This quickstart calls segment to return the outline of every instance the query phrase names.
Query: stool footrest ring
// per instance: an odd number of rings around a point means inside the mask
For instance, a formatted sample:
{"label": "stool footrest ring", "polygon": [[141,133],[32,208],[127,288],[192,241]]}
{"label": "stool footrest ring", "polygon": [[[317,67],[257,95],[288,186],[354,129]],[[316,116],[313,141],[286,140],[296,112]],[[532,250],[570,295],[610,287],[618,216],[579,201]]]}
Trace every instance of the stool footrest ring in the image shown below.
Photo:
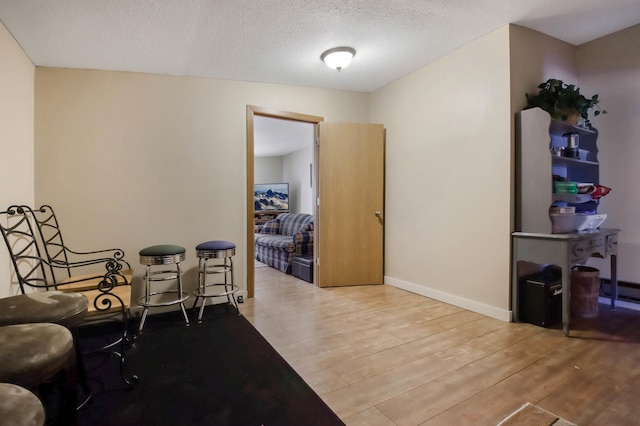
{"label": "stool footrest ring", "polygon": [[[194,292],[195,297],[221,297],[230,295],[235,293],[240,290],[237,285],[227,284],[207,284],[205,288],[197,288]],[[206,287],[225,287],[224,292],[216,293],[208,293]],[[229,290],[226,289],[228,287],[232,288]]]}
{"label": "stool footrest ring", "polygon": [[[145,307],[151,307],[170,306],[176,304],[182,303],[191,297],[184,291],[180,294],[180,298],[173,299],[165,302],[153,302],[149,300],[147,302],[147,297],[145,296],[141,297],[138,301],[138,305]],[[174,294],[178,295],[180,293],[175,290],[169,290],[165,291],[161,291],[151,292],[148,297],[148,299],[151,299],[151,297],[166,294]]]}

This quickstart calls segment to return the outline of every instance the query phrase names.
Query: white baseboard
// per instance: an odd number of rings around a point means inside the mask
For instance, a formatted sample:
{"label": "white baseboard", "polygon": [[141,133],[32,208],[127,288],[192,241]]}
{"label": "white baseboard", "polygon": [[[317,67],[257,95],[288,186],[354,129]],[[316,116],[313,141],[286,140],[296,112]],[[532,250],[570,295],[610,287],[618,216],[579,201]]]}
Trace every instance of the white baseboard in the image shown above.
{"label": "white baseboard", "polygon": [[[506,322],[512,322],[512,312],[509,310],[504,310],[475,301],[430,288],[423,285],[408,282],[391,277],[385,275],[384,283],[404,290],[459,307]],[[617,307],[640,311],[640,304],[619,300],[615,303]],[[605,305],[610,306],[610,298],[604,297],[599,297],[599,303]]]}
{"label": "white baseboard", "polygon": [[465,309],[506,322],[510,322],[512,318],[512,311],[501,309],[475,301],[440,291],[429,288],[425,286],[400,280],[389,276],[385,276],[384,283],[414,293]]}

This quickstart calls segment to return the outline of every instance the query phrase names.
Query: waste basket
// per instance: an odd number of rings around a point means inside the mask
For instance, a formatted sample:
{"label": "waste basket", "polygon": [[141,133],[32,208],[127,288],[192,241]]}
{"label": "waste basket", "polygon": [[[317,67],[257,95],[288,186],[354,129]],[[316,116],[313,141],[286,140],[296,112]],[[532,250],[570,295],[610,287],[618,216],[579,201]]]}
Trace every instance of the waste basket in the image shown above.
{"label": "waste basket", "polygon": [[572,269],[571,276],[571,315],[576,317],[589,318],[594,317],[598,315],[598,300],[600,284],[599,270],[595,268],[586,266],[577,266]]}

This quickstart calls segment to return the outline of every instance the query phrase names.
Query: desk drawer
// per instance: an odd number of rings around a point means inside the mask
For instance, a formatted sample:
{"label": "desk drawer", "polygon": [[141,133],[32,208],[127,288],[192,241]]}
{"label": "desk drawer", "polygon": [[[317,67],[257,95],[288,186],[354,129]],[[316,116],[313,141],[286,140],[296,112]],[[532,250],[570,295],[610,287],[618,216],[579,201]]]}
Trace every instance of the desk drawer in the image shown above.
{"label": "desk drawer", "polygon": [[608,235],[606,238],[606,254],[607,256],[612,255],[617,255],[618,234],[614,234],[612,235]]}
{"label": "desk drawer", "polygon": [[591,239],[583,240],[572,243],[571,247],[571,251],[572,259],[576,264],[578,260],[585,260],[593,255],[597,253],[604,257],[605,255],[605,242],[603,236],[598,236]]}

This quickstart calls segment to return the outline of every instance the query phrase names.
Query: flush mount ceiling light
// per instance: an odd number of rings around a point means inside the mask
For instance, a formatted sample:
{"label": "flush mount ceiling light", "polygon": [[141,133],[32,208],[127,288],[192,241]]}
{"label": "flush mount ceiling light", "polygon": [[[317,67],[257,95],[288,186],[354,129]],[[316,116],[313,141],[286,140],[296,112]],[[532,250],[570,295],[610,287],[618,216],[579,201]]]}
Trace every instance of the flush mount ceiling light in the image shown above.
{"label": "flush mount ceiling light", "polygon": [[321,60],[328,66],[339,71],[342,69],[347,67],[356,53],[355,49],[348,47],[338,47],[327,50],[321,56]]}

